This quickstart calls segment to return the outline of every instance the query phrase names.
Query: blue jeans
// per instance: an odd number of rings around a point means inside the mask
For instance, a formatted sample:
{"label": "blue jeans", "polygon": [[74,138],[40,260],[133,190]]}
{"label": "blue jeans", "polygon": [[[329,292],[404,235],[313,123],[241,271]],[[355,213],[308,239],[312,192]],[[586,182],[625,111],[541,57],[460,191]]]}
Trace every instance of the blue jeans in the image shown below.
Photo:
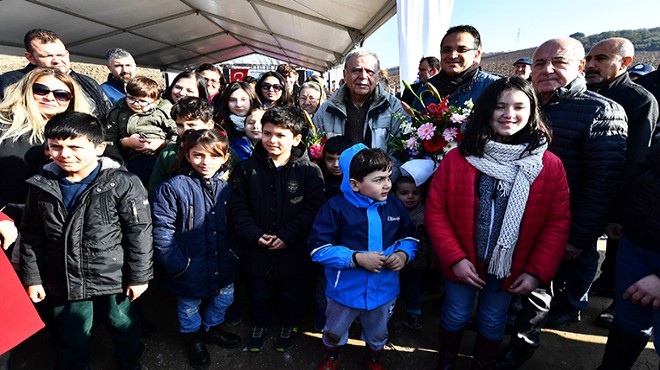
{"label": "blue jeans", "polygon": [[327,319],[323,334],[323,342],[325,346],[330,347],[344,346],[347,343],[349,331],[352,323],[359,317],[362,328],[362,333],[361,337],[369,346],[373,351],[379,351],[383,349],[388,339],[388,331],[387,324],[392,315],[396,300],[395,299],[371,310],[367,310],[352,308],[341,304],[328,298],[326,312]]}
{"label": "blue jeans", "polygon": [[572,314],[586,309],[588,304],[588,291],[595,276],[598,268],[599,254],[596,247],[596,241],[589,248],[585,248],[575,260],[562,260],[558,271],[553,279],[554,299],[553,297],[552,308],[553,312],[567,313]]}
{"label": "blue jeans", "polygon": [[[616,314],[614,324],[623,331],[634,336],[649,337],[653,328],[660,328],[660,310],[654,310],[652,306],[643,307],[639,304],[634,304],[631,299],[622,299],[624,291],[643,277],[653,274],[654,269],[660,268],[660,253],[648,250],[636,244],[624,235],[619,244],[616,259],[615,276],[616,304],[615,308]],[[660,338],[656,335],[654,343],[656,351],[660,354]]]}
{"label": "blue jeans", "polygon": [[204,314],[203,321],[199,312],[199,308],[202,302],[202,298],[181,297],[177,297],[177,310],[181,333],[187,333],[196,332],[203,323],[206,331],[213,327],[218,325],[224,322],[225,313],[227,309],[233,301],[234,297],[234,285],[231,284],[220,290],[219,294],[211,298]]}
{"label": "blue jeans", "polygon": [[445,282],[445,300],[441,311],[440,324],[444,330],[453,332],[463,330],[469,321],[474,305],[474,301],[478,294],[477,312],[476,316],[479,333],[490,340],[499,340],[503,339],[507,318],[508,308],[513,294],[501,290],[502,279],[499,279],[493,275],[488,274],[486,278],[486,285],[481,290],[471,285],[452,282],[448,278]]}

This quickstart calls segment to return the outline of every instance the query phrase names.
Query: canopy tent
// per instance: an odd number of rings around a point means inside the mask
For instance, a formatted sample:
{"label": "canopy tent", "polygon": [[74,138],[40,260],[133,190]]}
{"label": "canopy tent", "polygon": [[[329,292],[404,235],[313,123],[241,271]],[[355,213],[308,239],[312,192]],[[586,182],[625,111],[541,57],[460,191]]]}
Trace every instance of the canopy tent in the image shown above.
{"label": "canopy tent", "polygon": [[108,48],[119,47],[129,50],[140,65],[168,70],[179,70],[193,68],[203,63],[218,63],[251,54],[261,54],[312,70],[323,71],[341,63],[343,56],[371,34],[396,13],[396,0],[139,0],[115,0],[111,1],[85,0],[0,0],[0,52],[23,53],[22,37],[30,28],[46,28],[58,33],[76,59],[101,62]]}

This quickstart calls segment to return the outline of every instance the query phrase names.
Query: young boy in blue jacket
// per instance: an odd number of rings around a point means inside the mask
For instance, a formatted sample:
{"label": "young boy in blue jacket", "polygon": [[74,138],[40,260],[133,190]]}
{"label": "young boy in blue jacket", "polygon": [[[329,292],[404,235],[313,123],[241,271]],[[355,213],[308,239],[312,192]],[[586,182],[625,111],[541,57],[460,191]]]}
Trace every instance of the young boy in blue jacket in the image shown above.
{"label": "young boy in blue jacket", "polygon": [[312,260],[326,266],[327,289],[326,294],[328,302],[326,313],[327,319],[323,335],[325,354],[321,369],[336,369],[339,365],[339,348],[346,344],[351,323],[359,316],[363,329],[362,337],[367,343],[368,356],[366,365],[368,369],[382,369],[381,358],[383,348],[387,341],[387,323],[392,313],[399,290],[398,272],[414,257],[418,242],[414,227],[403,204],[395,196],[390,196],[392,164],[387,155],[380,149],[368,149],[362,144],[357,144],[341,153],[339,165],[344,175],[341,187],[342,195],[332,198],[321,207],[315,219],[308,241],[308,246]]}

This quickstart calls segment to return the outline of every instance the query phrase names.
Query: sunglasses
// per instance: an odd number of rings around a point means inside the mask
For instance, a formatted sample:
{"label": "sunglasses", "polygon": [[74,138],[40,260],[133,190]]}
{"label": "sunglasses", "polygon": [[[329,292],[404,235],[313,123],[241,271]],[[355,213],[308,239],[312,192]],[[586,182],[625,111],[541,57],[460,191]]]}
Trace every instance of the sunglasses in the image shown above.
{"label": "sunglasses", "polygon": [[265,83],[265,82],[261,84],[261,89],[264,90],[270,90],[271,88],[275,91],[280,91],[283,89],[283,85],[279,84],[273,84]]}
{"label": "sunglasses", "polygon": [[70,101],[73,97],[72,93],[66,90],[61,89],[51,90],[48,86],[38,83],[34,83],[32,87],[33,94],[40,96],[47,96],[52,92],[55,99],[60,102],[66,102]]}

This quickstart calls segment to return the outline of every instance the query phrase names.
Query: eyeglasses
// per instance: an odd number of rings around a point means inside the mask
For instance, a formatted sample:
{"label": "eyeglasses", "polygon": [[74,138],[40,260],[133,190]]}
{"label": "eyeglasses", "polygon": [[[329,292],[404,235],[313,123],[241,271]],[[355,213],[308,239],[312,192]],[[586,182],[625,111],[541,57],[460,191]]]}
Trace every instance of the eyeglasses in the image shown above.
{"label": "eyeglasses", "polygon": [[441,51],[441,54],[450,54],[454,52],[454,51],[458,54],[463,54],[468,52],[469,51],[474,51],[479,49],[477,48],[470,48],[462,46],[456,48],[448,47],[442,47],[440,51]]}
{"label": "eyeglasses", "polygon": [[220,84],[220,80],[214,79],[209,79],[207,78],[206,80],[208,84],[211,84],[216,85]]}
{"label": "eyeglasses", "polygon": [[303,102],[308,101],[311,103],[315,103],[321,99],[315,97],[309,96],[301,96],[298,98],[299,102]]}
{"label": "eyeglasses", "polygon": [[280,91],[283,89],[283,85],[279,84],[271,84],[263,82],[261,85],[261,89],[264,90],[269,90],[272,88],[275,92]]}
{"label": "eyeglasses", "polygon": [[153,103],[155,101],[150,101],[142,99],[138,99],[127,94],[125,98],[128,105],[134,105],[136,102],[139,106],[144,107],[145,107]]}
{"label": "eyeglasses", "polygon": [[534,60],[533,64],[533,68],[540,68],[544,67],[547,63],[551,63],[554,68],[562,69],[567,67],[566,66],[571,62],[571,59],[561,58],[563,57],[556,57],[558,58],[546,59],[540,59]]}
{"label": "eyeglasses", "polygon": [[41,96],[46,96],[52,93],[55,99],[60,102],[66,102],[70,101],[73,97],[72,93],[66,90],[60,89],[51,90],[48,86],[38,83],[34,83],[32,87],[32,91],[34,95]]}

